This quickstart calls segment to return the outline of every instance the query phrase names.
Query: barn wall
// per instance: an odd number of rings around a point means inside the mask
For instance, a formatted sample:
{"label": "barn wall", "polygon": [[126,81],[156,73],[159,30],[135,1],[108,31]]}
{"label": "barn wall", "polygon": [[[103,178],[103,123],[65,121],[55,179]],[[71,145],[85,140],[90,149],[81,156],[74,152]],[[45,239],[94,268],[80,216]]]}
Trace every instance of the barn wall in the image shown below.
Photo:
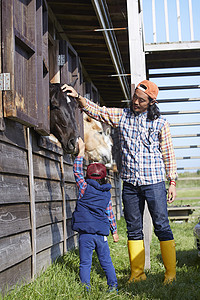
{"label": "barn wall", "polygon": [[[0,290],[3,290],[6,286],[10,287],[20,282],[26,281],[30,281],[33,276],[39,273],[54,261],[58,256],[62,255],[67,251],[77,246],[78,236],[71,228],[71,217],[76,205],[77,193],[72,167],[73,161],[70,155],[64,155],[61,147],[36,133],[34,130],[30,131],[32,139],[32,158],[34,193],[34,199],[31,200],[30,185],[31,185],[30,174],[30,168],[28,158],[28,150],[27,129],[22,125],[14,121],[6,120],[6,131],[0,134],[0,188],[1,192],[0,203]],[[113,210],[117,218],[120,218],[119,179],[110,172],[109,176],[113,187],[111,191],[112,196]],[[36,246],[34,249],[34,241],[31,239],[35,231],[36,239]],[[34,203],[34,216],[30,205],[32,200]]]}
{"label": "barn wall", "polygon": [[[16,93],[19,97],[14,97],[15,89],[26,75],[21,76],[22,67],[26,60],[21,49],[16,55],[10,50],[13,46],[15,28],[19,22],[15,22],[8,27],[10,34],[3,32],[4,44],[8,57],[4,55],[3,66],[3,72],[8,72],[12,75],[11,90],[3,93],[3,100],[0,92],[0,292],[20,282],[28,282],[53,262],[56,258],[77,246],[78,242],[78,234],[71,229],[71,217],[76,205],[77,193],[73,172],[73,160],[71,156],[63,153],[62,147],[45,136],[41,136],[49,133],[49,97],[48,88],[49,80],[63,83],[71,82],[74,77],[78,78],[75,88],[84,95],[84,85],[81,70],[82,66],[77,54],[68,42],[55,40],[51,36],[51,31],[47,29],[47,8],[44,1],[37,1],[37,10],[35,10],[35,0],[26,2],[16,1],[18,7],[25,7],[21,10],[25,12],[32,8],[34,19],[33,29],[38,33],[34,37],[37,41],[35,48],[37,75],[34,87],[31,80],[27,85],[23,80],[23,85],[30,94],[34,90],[36,103],[31,109],[20,107],[20,113],[8,115],[10,100],[16,109],[16,103],[20,103],[19,99],[23,99],[24,103],[32,105],[31,98],[27,96],[22,97],[21,93]],[[109,175],[112,185],[111,194],[114,214],[118,220],[121,216],[120,179],[110,171]],[[21,20],[20,10],[14,11],[12,9],[14,1],[4,1],[7,13],[3,17],[8,20],[7,15],[17,20]],[[78,129],[83,138],[83,122],[81,113],[78,108],[75,113]],[[65,54],[65,60],[64,65],[58,66],[57,54]],[[25,47],[26,39],[19,35],[17,41]],[[23,60],[21,64],[15,64],[14,62],[18,54]],[[76,68],[71,70],[68,63],[72,59]],[[32,72],[32,68],[26,68],[27,73]],[[32,112],[36,115],[33,122]],[[5,131],[4,131],[3,121],[5,121]],[[24,42],[19,42],[22,38]]]}

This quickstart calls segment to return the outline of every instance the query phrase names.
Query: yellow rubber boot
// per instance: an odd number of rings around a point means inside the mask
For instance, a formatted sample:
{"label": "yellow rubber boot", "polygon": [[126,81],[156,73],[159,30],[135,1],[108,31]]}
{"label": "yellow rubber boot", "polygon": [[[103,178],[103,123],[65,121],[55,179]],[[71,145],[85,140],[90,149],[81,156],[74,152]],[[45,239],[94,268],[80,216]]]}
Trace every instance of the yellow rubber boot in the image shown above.
{"label": "yellow rubber boot", "polygon": [[166,270],[165,275],[164,284],[172,283],[172,282],[176,280],[176,258],[175,241],[173,240],[170,240],[166,241],[161,241],[160,244],[161,252],[164,265]]}
{"label": "yellow rubber boot", "polygon": [[132,282],[134,279],[134,283],[135,282],[142,280],[146,280],[146,276],[144,272],[145,258],[144,240],[128,240],[128,249],[130,262],[131,270],[131,276],[128,282]]}

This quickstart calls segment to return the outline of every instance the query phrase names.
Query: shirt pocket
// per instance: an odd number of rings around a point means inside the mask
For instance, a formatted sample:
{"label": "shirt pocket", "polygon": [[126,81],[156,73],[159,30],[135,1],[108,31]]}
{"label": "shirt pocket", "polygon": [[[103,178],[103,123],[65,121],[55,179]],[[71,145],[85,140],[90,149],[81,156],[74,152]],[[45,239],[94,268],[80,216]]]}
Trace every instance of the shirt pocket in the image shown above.
{"label": "shirt pocket", "polygon": [[145,130],[143,130],[141,134],[141,139],[144,145],[144,146],[148,148],[149,152],[153,152],[156,153],[159,148],[159,132],[158,130],[154,130],[150,128],[151,129]]}

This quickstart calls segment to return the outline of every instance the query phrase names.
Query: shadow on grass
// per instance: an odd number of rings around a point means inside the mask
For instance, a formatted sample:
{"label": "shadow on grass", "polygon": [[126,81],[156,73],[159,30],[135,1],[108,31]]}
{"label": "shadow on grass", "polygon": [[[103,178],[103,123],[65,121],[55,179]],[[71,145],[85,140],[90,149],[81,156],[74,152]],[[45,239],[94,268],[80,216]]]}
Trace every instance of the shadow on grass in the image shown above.
{"label": "shadow on grass", "polygon": [[[77,249],[73,249],[75,250],[72,250],[65,255],[58,258],[55,262],[55,264],[58,264],[65,268],[70,272],[74,272],[77,274],[79,274],[79,250]],[[105,274],[99,262],[96,252],[94,251],[92,259],[92,263],[91,270],[92,271],[96,272],[100,277],[100,278],[104,278],[105,276]]]}
{"label": "shadow on grass", "polygon": [[79,250],[77,249],[73,249],[73,250],[68,251],[66,255],[58,257],[54,263],[57,264],[58,264],[65,268],[70,272],[80,273],[79,272]]}
{"label": "shadow on grass", "polygon": [[[176,253],[177,267],[181,267],[180,268],[184,266],[190,267],[194,267],[199,266],[200,268],[200,259],[197,254],[197,250],[193,249],[195,250],[188,250],[180,251],[176,251]],[[160,253],[158,256],[157,254],[157,258],[162,264],[162,257]]]}
{"label": "shadow on grass", "polygon": [[200,259],[197,254],[197,250],[193,249],[195,250],[191,250],[185,251],[187,250],[181,251],[177,251],[177,266],[179,267],[183,267],[181,266],[185,265],[189,267],[195,266],[194,267],[198,265],[200,268]]}
{"label": "shadow on grass", "polygon": [[[200,259],[198,259],[197,254],[195,250],[191,250],[189,251],[177,251],[177,280],[173,284],[165,286],[163,284],[165,270],[162,266],[159,271],[148,270],[145,272],[147,276],[147,280],[145,281],[135,283],[133,282],[129,284],[128,281],[130,274],[130,267],[127,263],[127,267],[121,268],[115,265],[118,283],[119,296],[123,299],[161,299],[171,299],[175,300],[184,299],[190,299],[197,300],[199,296],[198,290],[199,288],[199,273]],[[63,265],[61,266],[70,272],[75,272],[78,279],[79,273],[79,252],[78,249],[71,251],[64,256],[57,259],[56,263]],[[98,276],[106,283],[105,273],[101,267],[96,252],[93,253],[92,268],[92,276]],[[161,254],[156,257],[160,262],[161,265],[163,265]],[[100,286],[100,290],[103,284],[99,282]],[[105,291],[103,287],[102,292]],[[93,288],[96,288],[95,284]]]}

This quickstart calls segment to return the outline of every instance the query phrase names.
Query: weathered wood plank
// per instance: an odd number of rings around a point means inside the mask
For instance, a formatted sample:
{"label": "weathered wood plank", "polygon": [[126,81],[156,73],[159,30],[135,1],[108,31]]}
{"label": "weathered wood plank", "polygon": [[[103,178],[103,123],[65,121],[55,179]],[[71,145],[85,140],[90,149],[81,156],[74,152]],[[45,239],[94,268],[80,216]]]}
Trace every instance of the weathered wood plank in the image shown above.
{"label": "weathered wood plank", "polygon": [[74,212],[76,205],[76,201],[67,201],[66,204],[66,211],[67,219],[71,219],[72,217],[72,213]]}
{"label": "weathered wood plank", "polygon": [[[115,189],[113,188],[109,191],[111,192],[111,196],[114,197],[115,197],[116,193]],[[114,186],[113,184],[112,186]]]}
{"label": "weathered wood plank", "polygon": [[48,62],[48,26],[47,19],[48,19],[46,7],[44,1],[40,0],[41,1],[36,1],[37,8],[36,9],[36,29],[37,61],[37,101],[39,109],[38,112],[38,123],[37,130],[40,134],[47,135],[50,133],[50,113],[49,102],[49,85]]}
{"label": "weathered wood plank", "polygon": [[0,237],[4,237],[9,235],[18,233],[23,231],[28,230],[31,228],[30,222],[30,218],[29,205],[27,204],[21,204],[17,205],[11,205],[1,206],[0,209],[0,229],[1,227],[0,233]]}
{"label": "weathered wood plank", "polygon": [[60,81],[60,69],[58,65],[58,58],[57,60],[59,53],[59,41],[57,40],[49,40],[49,60],[49,67],[50,65],[49,74],[49,78],[51,83],[59,83]]}
{"label": "weathered wood plank", "polygon": [[[58,223],[55,223],[51,225],[48,225],[44,227],[38,228],[36,231],[36,245],[37,253],[45,249],[50,247],[63,241],[63,229],[62,222]],[[57,220],[57,218],[55,216],[54,222],[58,221]]]}
{"label": "weathered wood plank", "polygon": [[55,219],[58,221],[62,221],[62,202],[48,202],[44,203],[36,203],[36,227],[40,227],[45,225],[53,223]]}
{"label": "weathered wood plank", "polygon": [[[13,13],[13,1],[9,0],[7,1],[2,1],[2,23],[5,29],[7,30],[2,30],[2,37],[1,44],[2,42],[4,46],[2,49],[3,60],[2,61],[2,71],[6,73],[10,73],[10,85],[13,90],[14,86],[14,58],[13,53],[15,52],[14,48],[13,35],[13,20],[14,22]],[[12,101],[13,95],[12,90],[6,91],[3,94],[3,102],[4,109],[5,111],[6,109],[6,104],[9,103],[9,109],[13,110],[13,105]],[[6,114],[4,110],[4,117]]]}
{"label": "weathered wood plank", "polygon": [[0,143],[0,171],[13,174],[13,173],[16,174],[28,175],[27,156],[27,155],[26,151],[23,150],[11,145],[3,143]]}
{"label": "weathered wood plank", "polygon": [[[2,91],[0,91],[0,131],[4,131],[5,129],[5,122],[3,118],[3,104]],[[0,73],[2,73],[2,50],[0,47]],[[2,18],[0,15],[0,39],[2,42],[2,35],[1,37],[2,29]],[[2,1],[0,1],[0,6],[2,6],[2,2],[1,4]]]}
{"label": "weathered wood plank", "polygon": [[37,272],[38,275],[40,272],[45,270],[49,265],[55,261],[58,257],[63,255],[63,242],[60,243],[52,246],[52,247],[45,250],[37,254],[36,260],[37,264],[36,266]]}
{"label": "weathered wood plank", "polygon": [[64,242],[63,243],[64,247],[63,250],[65,254],[67,252],[66,245],[65,240],[66,242],[67,237],[66,234],[67,236],[66,227],[66,202],[65,197],[64,180],[64,173],[63,160],[63,156],[61,156],[60,161],[62,177],[61,185],[62,195],[62,214],[63,230],[63,238]]}
{"label": "weathered wood plank", "polygon": [[117,204],[116,200],[116,196],[112,196],[111,194],[111,197],[112,205],[116,205]]}
{"label": "weathered wood plank", "polygon": [[[50,134],[50,136],[41,136],[37,141],[37,143],[40,148],[38,149],[34,149],[34,151],[38,151],[38,153],[42,154],[42,155],[59,161],[60,157],[59,156],[63,154],[63,150],[61,144],[54,136],[55,135]],[[59,154],[57,155],[53,154],[52,152]],[[42,147],[42,151],[41,149]]]}
{"label": "weathered wood plank", "polygon": [[116,206],[112,206],[114,215],[116,218]]}
{"label": "weathered wood plank", "polygon": [[28,258],[20,263],[0,273],[0,292],[6,293],[7,289],[9,289],[15,285],[18,284],[18,285],[32,281],[31,280],[31,258]]}
{"label": "weathered wood plank", "polygon": [[35,181],[35,198],[36,202],[45,201],[58,201],[62,200],[61,187],[60,182],[51,180],[47,180],[39,179],[35,178],[34,183]]}
{"label": "weathered wood plank", "polygon": [[33,160],[34,176],[36,177],[49,179],[54,180],[61,180],[60,162],[59,164],[59,162],[48,159],[34,154],[33,156]]}
{"label": "weathered wood plank", "polygon": [[0,133],[0,140],[5,142],[9,144],[15,145],[20,147],[26,149],[26,138],[25,127],[21,124],[12,120],[8,119],[4,119],[5,121],[6,128],[4,132]]}
{"label": "weathered wood plank", "polygon": [[31,235],[32,255],[32,278],[33,280],[36,273],[36,221],[35,202],[35,197],[34,182],[33,163],[32,144],[32,133],[30,130],[30,128],[27,128],[27,138],[28,152],[28,156],[29,176],[29,182],[30,202],[30,206],[31,226]]}
{"label": "weathered wood plank", "polygon": [[66,223],[67,225],[67,238],[69,238],[75,235],[73,234],[76,234],[76,232],[72,230],[71,221],[71,219],[67,219]]}
{"label": "weathered wood plank", "polygon": [[73,170],[73,167],[68,165],[64,164],[64,173],[65,177],[64,180],[68,182],[75,182]]}
{"label": "weathered wood plank", "polygon": [[0,189],[1,193],[0,200],[0,204],[7,204],[23,202],[29,202],[29,195],[28,178],[18,176],[2,174],[1,176],[0,174]]}
{"label": "weathered wood plank", "polygon": [[17,235],[4,238],[1,239],[0,248],[0,272],[24,260],[30,256],[31,256],[31,243],[30,232],[26,232]]}
{"label": "weathered wood plank", "polygon": [[74,160],[71,155],[64,152],[63,154],[63,158],[64,164],[71,165],[72,167],[73,163]]}
{"label": "weathered wood plank", "polygon": [[78,247],[78,234],[76,234],[67,239],[66,244],[67,250],[71,250]]}
{"label": "weathered wood plank", "polygon": [[78,196],[78,189],[74,181],[74,183],[70,183],[66,182],[64,188],[65,186],[65,199],[68,200],[76,200]]}

